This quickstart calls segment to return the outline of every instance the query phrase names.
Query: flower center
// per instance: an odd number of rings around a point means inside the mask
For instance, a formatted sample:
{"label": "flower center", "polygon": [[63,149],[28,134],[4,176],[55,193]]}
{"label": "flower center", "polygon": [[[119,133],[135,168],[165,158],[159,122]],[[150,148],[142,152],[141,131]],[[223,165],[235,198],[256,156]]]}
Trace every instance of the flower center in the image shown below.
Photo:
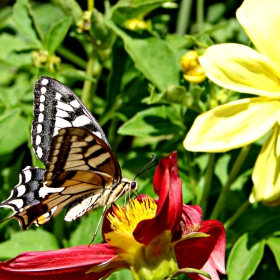
{"label": "flower center", "polygon": [[150,219],[154,217],[156,213],[157,206],[153,199],[143,198],[142,201],[138,201],[137,199],[131,200],[129,204],[123,207],[117,205],[112,214],[110,213],[108,214],[108,218],[111,224],[111,229],[116,232],[120,232],[125,233],[132,235],[133,232],[137,225],[140,221]]}

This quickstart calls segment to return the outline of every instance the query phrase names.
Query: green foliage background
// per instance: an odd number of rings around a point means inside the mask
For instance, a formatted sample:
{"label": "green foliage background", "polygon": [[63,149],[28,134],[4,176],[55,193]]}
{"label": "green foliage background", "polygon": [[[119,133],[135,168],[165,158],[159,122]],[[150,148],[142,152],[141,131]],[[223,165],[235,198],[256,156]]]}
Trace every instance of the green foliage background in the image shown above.
{"label": "green foliage background", "polygon": [[[94,114],[103,128],[113,149],[121,164],[124,176],[131,178],[149,161],[153,152],[159,160],[174,150],[178,151],[180,175],[183,181],[184,203],[198,204],[203,207],[204,219],[209,219],[220,192],[228,180],[239,150],[235,150],[221,154],[190,153],[184,149],[182,143],[196,116],[218,105],[239,98],[240,94],[225,90],[206,81],[198,85],[188,83],[182,77],[179,60],[187,50],[204,48],[216,43],[229,42],[251,44],[235,17],[235,12],[242,2],[235,0],[215,1],[185,0],[166,3],[162,0],[114,1],[96,1],[94,11],[92,1],[38,1],[19,0],[0,2],[0,201],[8,197],[12,188],[18,183],[18,174],[27,165],[42,166],[33,153],[30,141],[30,128],[33,117],[33,88],[40,75],[46,75],[57,79],[71,88]],[[247,200],[252,188],[251,174],[256,158],[264,139],[253,145],[246,160],[233,181],[224,206],[217,218],[227,226],[227,275],[220,279],[279,279],[280,256],[279,243],[279,207],[270,208],[257,204],[247,206]],[[39,229],[34,226],[22,233],[16,220],[0,223],[0,259],[5,260],[25,251],[54,249],[89,243],[102,210],[98,209],[72,223],[64,222],[63,213]],[[154,197],[152,185],[153,169],[138,177],[139,192],[148,194]],[[136,18],[146,24],[146,28],[131,28],[129,20]],[[131,279],[128,271],[113,274],[110,279]],[[7,218],[12,213],[1,207],[0,220]],[[92,16],[82,21],[85,10],[92,10]],[[209,86],[214,86],[216,94],[210,93]],[[102,242],[100,234],[95,242]]]}

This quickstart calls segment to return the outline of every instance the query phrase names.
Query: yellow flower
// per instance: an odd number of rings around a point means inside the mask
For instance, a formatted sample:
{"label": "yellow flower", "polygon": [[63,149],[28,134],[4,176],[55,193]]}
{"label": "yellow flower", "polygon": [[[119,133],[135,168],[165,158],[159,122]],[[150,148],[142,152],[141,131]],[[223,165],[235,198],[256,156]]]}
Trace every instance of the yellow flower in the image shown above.
{"label": "yellow flower", "polygon": [[134,19],[127,20],[125,23],[125,27],[130,30],[141,30],[148,29],[148,25],[144,20],[136,18],[132,18]]}
{"label": "yellow flower", "polygon": [[199,58],[197,51],[192,50],[187,52],[187,53],[183,55],[180,61],[180,64],[184,74],[183,77],[188,81],[194,83],[199,83],[203,82],[206,78],[206,76],[202,67],[199,62],[198,58]]}
{"label": "yellow flower", "polygon": [[255,165],[252,176],[254,184],[254,188],[250,197],[250,202],[261,201],[272,205],[280,196],[279,166],[280,146],[279,130],[280,108],[280,42],[278,28],[280,24],[280,0],[245,0],[237,12],[237,18],[257,50],[256,51],[246,46],[238,44],[222,44],[209,47],[199,60],[207,76],[218,85],[235,91],[258,95],[257,97],[243,99],[220,106],[199,116],[184,141],[185,148],[192,151],[223,152],[235,148],[241,147],[253,142],[273,128],[273,131],[264,144]]}

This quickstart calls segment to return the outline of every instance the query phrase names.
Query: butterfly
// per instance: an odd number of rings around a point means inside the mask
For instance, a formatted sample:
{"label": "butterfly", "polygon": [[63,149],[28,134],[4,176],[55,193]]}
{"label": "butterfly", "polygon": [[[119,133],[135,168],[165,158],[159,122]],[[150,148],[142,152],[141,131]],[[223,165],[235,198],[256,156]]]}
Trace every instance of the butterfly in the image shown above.
{"label": "butterfly", "polygon": [[111,204],[128,191],[137,189],[136,181],[122,177],[120,166],[100,125],[78,97],[66,86],[53,78],[41,76],[34,86],[34,117],[31,134],[32,146],[37,158],[45,164],[45,169],[27,166],[19,173],[19,182],[12,190],[8,199],[0,203],[0,207],[7,207],[13,210],[13,215],[6,219],[14,218],[18,221],[22,230],[29,228],[33,224],[42,225],[61,212],[64,208],[69,207],[64,217],[66,221],[76,220],[92,209],[100,206],[104,207],[103,214],[107,205]]}

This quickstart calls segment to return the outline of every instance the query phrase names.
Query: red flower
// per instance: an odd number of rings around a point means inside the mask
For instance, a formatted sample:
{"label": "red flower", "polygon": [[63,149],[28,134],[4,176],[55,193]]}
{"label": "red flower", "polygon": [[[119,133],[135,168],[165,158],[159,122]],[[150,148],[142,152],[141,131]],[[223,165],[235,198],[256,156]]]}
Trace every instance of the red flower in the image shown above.
{"label": "red flower", "polygon": [[105,278],[115,271],[122,269],[130,269],[134,279],[162,279],[181,273],[185,273],[192,279],[207,279],[207,273],[215,280],[219,279],[217,271],[225,274],[225,231],[220,221],[201,221],[202,212],[200,206],[191,206],[182,204],[182,191],[181,180],[178,175],[177,158],[176,151],[161,160],[156,170],[153,182],[155,193],[160,197],[157,201],[146,196],[142,196],[135,199],[126,207],[120,207],[114,206],[105,217],[102,230],[104,239],[107,243],[88,246],[82,246],[52,251],[23,253],[11,260],[0,263],[0,270],[1,280],[14,279],[30,279],[34,278],[47,279],[51,276],[53,280],[60,279],[94,279]]}
{"label": "red flower", "polygon": [[80,279],[78,280],[87,279],[99,279],[105,272],[98,274],[85,274],[92,266],[100,264],[113,258],[116,254],[114,250],[107,244],[98,244],[91,246],[78,246],[71,248],[50,251],[34,252],[29,252],[23,253],[10,260],[0,263],[0,280],[15,280],[48,279],[55,280],[62,279],[72,280]]}

